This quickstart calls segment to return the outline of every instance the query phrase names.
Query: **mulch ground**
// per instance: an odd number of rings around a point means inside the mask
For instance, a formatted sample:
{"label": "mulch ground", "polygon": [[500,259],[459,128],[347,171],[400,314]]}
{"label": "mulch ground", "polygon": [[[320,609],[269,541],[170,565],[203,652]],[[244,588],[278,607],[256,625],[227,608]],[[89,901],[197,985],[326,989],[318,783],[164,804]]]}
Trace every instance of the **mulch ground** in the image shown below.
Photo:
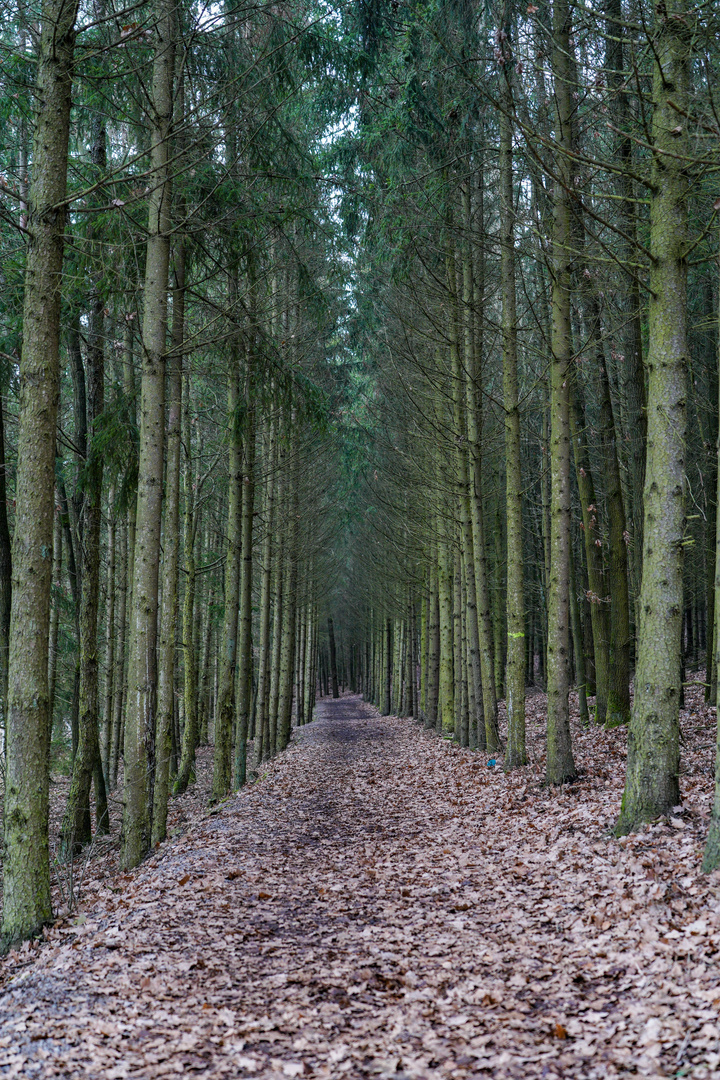
{"label": "mulch ground", "polygon": [[720,1077],[720,877],[699,874],[711,795],[714,713],[702,706],[698,690],[684,714],[683,804],[671,816],[620,842],[611,835],[624,778],[624,733],[574,727],[581,781],[558,790],[543,787],[543,698],[529,700],[530,766],[507,777],[486,758],[426,733],[411,720],[381,718],[356,696],[321,702],[317,721],[295,733],[292,745],[249,787],[209,813],[200,806],[140,868],[126,875],[98,865],[89,870],[80,909],[49,927],[45,939],[0,964],[0,1074],[27,1077],[150,1078],[176,1074],[243,1077],[532,1077]]}

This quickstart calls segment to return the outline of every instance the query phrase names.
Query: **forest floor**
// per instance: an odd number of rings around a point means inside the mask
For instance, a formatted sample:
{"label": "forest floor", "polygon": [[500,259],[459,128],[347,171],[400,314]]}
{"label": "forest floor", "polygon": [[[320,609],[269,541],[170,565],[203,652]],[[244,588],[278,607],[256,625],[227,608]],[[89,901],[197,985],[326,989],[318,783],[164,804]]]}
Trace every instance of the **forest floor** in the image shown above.
{"label": "forest floor", "polygon": [[507,777],[481,753],[463,750],[406,720],[382,718],[355,696],[319,703],[317,721],[295,733],[290,748],[270,764],[258,781],[210,812],[201,805],[137,871],[117,875],[109,848],[106,871],[90,868],[79,912],[59,918],[44,939],[0,963],[0,1076],[150,1078],[178,1074],[241,1077],[426,1077],[720,1077],[720,876],[699,874],[712,782],[712,725],[698,693],[683,715],[683,797],[674,815],[618,842],[611,834],[624,779],[624,732],[574,728],[581,780],[557,790],[542,786],[544,697],[529,699],[530,766]]}

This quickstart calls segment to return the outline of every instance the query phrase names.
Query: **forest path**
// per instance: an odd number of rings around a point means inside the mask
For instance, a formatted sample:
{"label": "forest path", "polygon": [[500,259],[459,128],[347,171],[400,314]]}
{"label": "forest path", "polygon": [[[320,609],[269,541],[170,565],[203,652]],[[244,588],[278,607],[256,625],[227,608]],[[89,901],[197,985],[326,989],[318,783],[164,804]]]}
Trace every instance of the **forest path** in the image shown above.
{"label": "forest path", "polygon": [[[459,750],[405,720],[381,718],[356,696],[319,703],[317,721],[296,733],[290,748],[270,765],[264,777],[160,849],[136,872],[115,878],[109,893],[75,924],[55,927],[32,961],[0,995],[0,1075],[117,1078],[174,1075],[253,1077],[507,1077],[718,1076],[717,972],[706,963],[717,946],[717,914],[706,910],[717,889],[698,897],[706,916],[698,922],[689,878],[669,892],[651,875],[634,876],[637,855],[607,835],[618,802],[608,799],[602,774],[573,789],[546,792],[532,767],[506,778],[480,754]],[[665,840],[673,873],[687,874],[670,825],[653,842],[662,855]],[[605,734],[593,733],[595,754],[605,746]],[[685,891],[684,914],[678,914],[677,890]]]}

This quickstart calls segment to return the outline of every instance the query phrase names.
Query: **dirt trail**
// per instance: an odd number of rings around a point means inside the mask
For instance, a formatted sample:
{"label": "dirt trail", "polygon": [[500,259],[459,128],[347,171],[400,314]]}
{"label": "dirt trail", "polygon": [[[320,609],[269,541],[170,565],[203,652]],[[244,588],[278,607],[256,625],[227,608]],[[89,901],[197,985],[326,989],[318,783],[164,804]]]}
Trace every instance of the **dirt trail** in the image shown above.
{"label": "dirt trail", "polygon": [[[268,768],[265,776],[152,856],[138,871],[114,879],[106,897],[75,924],[56,927],[0,997],[0,1075],[123,1078],[180,1074],[243,1077],[504,1077],[720,1076],[717,881],[674,877],[684,857],[674,827],[662,823],[625,847],[606,834],[613,814],[601,775],[572,791],[544,793],[532,768],[507,779],[480,755],[452,747],[405,720],[380,718],[356,696],[319,704],[317,721],[295,734],[291,748]],[[636,867],[652,844],[654,875]]]}

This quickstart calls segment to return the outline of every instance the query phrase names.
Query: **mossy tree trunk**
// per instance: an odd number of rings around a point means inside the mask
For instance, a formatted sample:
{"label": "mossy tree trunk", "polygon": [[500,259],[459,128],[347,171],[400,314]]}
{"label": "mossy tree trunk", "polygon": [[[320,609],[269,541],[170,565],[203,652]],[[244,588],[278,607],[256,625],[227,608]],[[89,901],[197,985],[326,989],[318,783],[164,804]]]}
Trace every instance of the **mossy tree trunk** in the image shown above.
{"label": "mossy tree trunk", "polygon": [[[4,395],[0,394],[0,734],[3,748],[6,728],[8,685],[8,667],[10,623],[12,602],[12,549],[7,507],[7,456],[5,436],[5,410]],[[50,717],[52,722],[54,691],[53,685],[50,695]],[[54,611],[58,610],[55,604]]]}
{"label": "mossy tree trunk", "polygon": [[43,0],[36,74],[37,112],[29,208],[18,426],[16,508],[9,657],[4,829],[2,949],[39,933],[51,917],[48,824],[49,763],[48,650],[52,565],[57,407],[59,395],[59,345],[66,186],[73,59],[77,3],[66,0]]}
{"label": "mossy tree trunk", "polygon": [[653,155],[650,221],[651,255],[648,354],[648,429],[644,505],[644,539],[635,694],[629,731],[626,781],[617,833],[622,835],[668,811],[679,802],[679,716],[683,598],[683,557],[687,368],[687,222],[688,178],[685,159],[688,149],[687,122],[691,37],[685,0],[677,0],[658,10],[653,45],[655,61],[653,83]]}

